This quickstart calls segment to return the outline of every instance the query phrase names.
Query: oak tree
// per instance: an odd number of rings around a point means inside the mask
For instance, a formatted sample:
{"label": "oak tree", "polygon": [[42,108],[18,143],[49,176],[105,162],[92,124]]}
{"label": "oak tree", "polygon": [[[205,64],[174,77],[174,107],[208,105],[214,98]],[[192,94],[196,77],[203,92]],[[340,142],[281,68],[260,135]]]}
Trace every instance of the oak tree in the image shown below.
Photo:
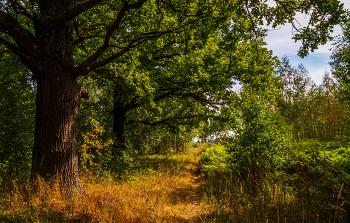
{"label": "oak tree", "polygon": [[[342,5],[336,0],[290,0],[286,1],[275,0],[276,5],[271,7],[264,0],[256,1],[201,1],[197,0],[181,1],[159,0],[116,1],[110,0],[89,0],[85,1],[65,0],[58,1],[52,0],[1,0],[0,5],[0,43],[17,55],[23,65],[28,69],[36,83],[36,113],[34,146],[32,156],[32,178],[40,176],[46,179],[56,175],[62,178],[67,192],[84,190],[79,179],[78,166],[76,128],[76,117],[81,98],[88,98],[87,93],[77,83],[77,77],[88,75],[94,70],[106,66],[119,59],[128,52],[149,41],[176,33],[185,33],[189,34],[191,30],[197,30],[196,35],[205,36],[216,30],[228,31],[232,21],[241,22],[249,22],[250,32],[254,35],[262,30],[256,27],[266,21],[275,27],[290,21],[301,34],[295,38],[304,40],[301,54],[306,55],[308,50],[312,50],[329,38],[329,32],[340,20],[343,12]],[[310,26],[304,28],[296,27],[293,17],[297,11],[311,14]],[[242,34],[238,32],[230,34],[232,38]]]}

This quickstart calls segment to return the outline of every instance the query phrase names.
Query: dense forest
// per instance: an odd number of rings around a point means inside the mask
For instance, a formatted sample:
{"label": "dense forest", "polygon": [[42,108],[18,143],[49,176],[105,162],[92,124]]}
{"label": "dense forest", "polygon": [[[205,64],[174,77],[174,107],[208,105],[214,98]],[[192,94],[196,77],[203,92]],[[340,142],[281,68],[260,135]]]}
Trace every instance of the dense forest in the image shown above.
{"label": "dense forest", "polygon": [[[135,0],[127,1],[97,0],[8,0],[0,2],[0,222],[264,222],[350,222],[350,216],[350,29],[349,12],[339,0],[230,0],[226,1],[170,0]],[[322,83],[316,84],[303,64],[292,64],[287,56],[277,58],[264,41],[268,33],[267,26],[275,28],[289,25],[294,33],[293,39],[301,43],[301,48],[294,51],[301,57],[306,57],[327,42],[333,41],[332,54],[329,60],[332,69],[323,73]],[[307,26],[302,27],[295,17],[304,13],[310,18]],[[333,37],[332,32],[338,26],[342,26],[342,35]]]}

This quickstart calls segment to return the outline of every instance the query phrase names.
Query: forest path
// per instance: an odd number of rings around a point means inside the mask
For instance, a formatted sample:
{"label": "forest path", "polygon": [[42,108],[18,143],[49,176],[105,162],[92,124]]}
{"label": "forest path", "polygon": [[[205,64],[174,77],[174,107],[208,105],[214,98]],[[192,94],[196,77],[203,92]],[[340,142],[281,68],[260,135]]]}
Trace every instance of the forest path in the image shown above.
{"label": "forest path", "polygon": [[192,161],[187,167],[191,174],[187,176],[190,177],[190,181],[192,189],[189,194],[188,201],[190,205],[188,206],[189,210],[184,210],[187,215],[187,219],[185,218],[185,222],[189,222],[193,223],[198,222],[202,222],[202,220],[200,216],[202,215],[203,205],[203,195],[201,190],[201,186],[203,178],[201,172],[200,158],[200,154],[193,153],[194,157]]}
{"label": "forest path", "polygon": [[155,173],[164,173],[148,179],[142,183],[142,188],[138,189],[140,191],[145,191],[144,197],[148,198],[147,202],[151,204],[152,218],[151,223],[191,223],[204,222],[203,219],[204,202],[202,189],[203,177],[201,171],[201,167],[200,160],[202,151],[205,149],[205,145],[200,145],[202,146],[191,148],[188,153],[158,157],[149,157],[149,162],[151,161],[153,165],[149,165],[149,168],[155,170]]}
{"label": "forest path", "polygon": [[[191,148],[188,153],[166,156],[151,156],[147,157],[143,165],[150,169],[150,173],[154,172],[156,175],[143,181],[138,181],[141,187],[136,190],[144,192],[142,196],[146,205],[148,205],[150,211],[152,211],[152,219],[148,222],[157,223],[191,223],[204,222],[203,218],[204,202],[202,189],[203,177],[201,171],[201,166],[200,161],[202,152],[205,148],[205,145],[200,145],[202,146]],[[149,221],[141,221],[145,223]]]}

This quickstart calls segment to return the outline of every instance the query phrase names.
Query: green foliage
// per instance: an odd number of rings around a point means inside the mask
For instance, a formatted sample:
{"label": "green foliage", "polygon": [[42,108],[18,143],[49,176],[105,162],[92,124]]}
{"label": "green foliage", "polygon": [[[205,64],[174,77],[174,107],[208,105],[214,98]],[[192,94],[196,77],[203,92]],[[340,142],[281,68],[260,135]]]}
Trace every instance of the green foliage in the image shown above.
{"label": "green foliage", "polygon": [[[288,2],[271,7],[263,1],[250,2],[246,5],[241,2],[212,2],[200,3],[192,0],[184,5],[177,2],[172,3],[177,10],[160,2],[147,2],[138,10],[130,10],[121,22],[117,36],[109,41],[114,47],[104,52],[103,58],[107,58],[122,49],[127,48],[127,40],[144,35],[145,32],[152,33],[158,33],[160,35],[133,47],[122,56],[102,69],[94,70],[91,76],[86,76],[91,82],[94,87],[108,94],[109,98],[102,96],[103,100],[95,101],[98,105],[93,108],[100,108],[102,112],[113,111],[113,104],[117,104],[122,107],[132,109],[127,111],[127,143],[135,149],[140,150],[139,145],[146,144],[138,138],[146,138],[149,145],[149,136],[140,135],[153,128],[143,125],[165,125],[158,129],[164,129],[166,135],[182,132],[179,126],[188,130],[199,127],[200,122],[218,114],[220,109],[228,105],[227,101],[235,100],[235,94],[230,91],[231,86],[238,83],[248,84],[267,97],[272,97],[277,93],[273,90],[276,80],[272,75],[273,67],[278,62],[265,47],[262,39],[265,35],[265,31],[255,26],[266,22],[275,26],[286,23],[291,18],[286,14],[295,15],[295,9],[306,13],[308,8],[315,6],[316,10],[313,14],[314,19],[320,18],[320,8],[330,15],[331,21],[323,20],[328,28],[340,21],[338,14],[342,12],[342,6],[336,1],[331,4],[335,7],[328,9],[321,6],[327,2],[318,2],[292,1],[301,8],[294,7]],[[104,34],[104,28],[98,31],[93,28],[95,24],[111,24],[115,18],[115,10],[122,7],[122,3],[111,6],[110,3],[97,6],[95,11],[88,11],[80,15],[79,19],[82,23],[81,28],[87,36],[85,43],[77,46],[75,53],[76,61],[82,61],[92,52],[100,46],[101,40],[100,36]],[[177,25],[181,26],[174,33],[170,30]],[[160,142],[160,136],[153,140]],[[177,13],[183,9],[187,13]],[[189,9],[193,15],[187,15]],[[85,20],[95,18],[93,22]],[[145,145],[143,149],[150,150]],[[105,16],[96,16],[101,13]],[[108,119],[108,113],[104,117]],[[190,7],[185,6],[190,3]]]}
{"label": "green foliage", "polygon": [[[343,34],[342,36],[338,38],[337,42],[333,48],[332,53],[330,65],[332,66],[332,72],[337,79],[341,84],[344,90],[348,93],[350,89],[350,52],[349,54],[350,48],[350,20],[346,21],[342,23]],[[349,18],[349,12],[345,15]]]}
{"label": "green foliage", "polygon": [[[340,142],[322,143],[309,141],[311,142],[294,143],[282,150],[284,159],[279,161],[278,168],[272,173],[266,169],[260,177],[252,176],[242,176],[242,171],[232,167],[231,171],[222,171],[222,166],[228,164],[219,157],[226,157],[230,155],[223,150],[221,146],[210,148],[211,151],[202,153],[202,161],[206,176],[203,188],[206,202],[210,215],[206,217],[209,222],[277,222],[284,218],[289,222],[348,222],[350,218],[348,212],[350,208],[349,203],[350,198],[348,192],[350,187],[349,156],[350,148],[348,143]],[[221,156],[216,157],[217,153]]]}
{"label": "green foliage", "polygon": [[202,170],[210,174],[217,172],[222,172],[224,173],[232,171],[231,168],[232,168],[228,162],[230,158],[229,154],[226,147],[222,145],[218,146],[215,146],[207,148],[202,152],[201,156]]}
{"label": "green foliage", "polygon": [[[303,56],[331,38],[329,33],[334,26],[344,19],[342,4],[335,0],[300,0],[280,1],[273,7],[262,1],[189,1],[147,1],[139,8],[117,13],[129,3],[114,1],[104,1],[81,13],[74,20],[76,24],[74,35],[76,42],[73,58],[81,68],[92,71],[78,81],[86,88],[90,95],[90,100],[82,103],[78,118],[79,131],[88,133],[79,135],[81,165],[84,169],[93,170],[101,176],[120,178],[131,175],[139,168],[139,154],[171,154],[185,151],[200,130],[204,139],[214,134],[217,139],[221,131],[227,130],[226,118],[230,117],[234,135],[227,141],[225,146],[209,148],[203,155],[203,168],[209,172],[229,172],[235,170],[243,178],[277,169],[287,172],[295,170],[300,175],[305,169],[299,168],[299,164],[310,166],[300,185],[305,186],[308,179],[314,180],[313,174],[323,181],[347,175],[332,172],[335,168],[348,169],[347,148],[338,148],[335,160],[342,160],[331,167],[327,166],[330,158],[322,157],[318,151],[309,151],[294,155],[290,160],[282,159],[283,149],[286,143],[284,124],[267,99],[274,98],[277,93],[274,89],[279,78],[272,75],[278,60],[264,46],[265,29],[259,28],[264,23],[275,27],[292,21],[297,12],[311,13],[310,24],[293,38],[304,42],[299,54]],[[11,64],[17,60],[1,48],[0,63],[0,176],[27,173],[30,168],[31,149],[33,142],[34,98],[35,86],[28,77],[28,71],[22,66]],[[338,106],[337,96],[332,90],[337,85],[325,83],[318,89],[308,92],[310,82],[305,68],[291,69],[294,76],[292,89],[286,88],[284,105],[279,107],[288,124],[294,129],[293,138],[341,139],[346,126],[342,117],[347,117],[346,109],[338,109],[336,114],[330,111]],[[113,147],[108,139],[113,138],[111,116],[116,104],[129,109],[125,115],[127,149],[118,157],[113,156]],[[41,15],[38,1],[19,1],[19,6],[28,9],[28,13],[39,13],[33,17],[44,21],[37,23],[13,10],[17,7],[8,7],[8,1],[0,4],[0,16],[11,14],[11,18],[28,30],[21,33],[34,33],[34,25],[46,24]],[[10,32],[3,28],[3,21],[0,25],[0,40],[8,46],[17,47],[20,52],[27,41],[21,41],[23,45],[16,44],[15,29]],[[256,93],[246,89],[239,96],[230,89],[235,84],[249,85]],[[334,58],[341,58],[339,65],[348,59],[347,48],[342,48]],[[16,54],[35,58],[29,51]],[[247,203],[241,190],[240,199],[243,205]],[[101,124],[95,121],[88,123],[91,118],[102,120]],[[307,116],[312,109],[311,119],[301,119]],[[40,40],[31,42],[35,48]],[[341,70],[343,79],[348,76]],[[83,63],[88,57],[91,63]],[[113,37],[105,40],[106,34]],[[317,111],[322,111],[321,115],[316,116]],[[343,182],[342,178],[334,184]],[[285,87],[292,83],[283,83]],[[297,181],[291,178],[291,184]],[[107,130],[102,136],[103,128]],[[326,189],[333,188],[327,184]]]}
{"label": "green foliage", "polygon": [[0,178],[17,177],[21,177],[28,178],[30,173],[29,171],[31,166],[31,154],[34,141],[35,96],[35,87],[28,77],[29,75],[27,70],[22,66],[16,58],[0,46],[0,116]]}
{"label": "green foliage", "polygon": [[[348,222],[349,197],[347,192],[350,188],[349,159],[350,149],[348,143],[340,142],[322,143],[312,142],[294,143],[287,145],[287,129],[281,115],[274,110],[274,106],[262,97],[253,93],[246,87],[241,93],[239,113],[232,113],[231,124],[234,133],[232,137],[226,139],[225,147],[219,146],[208,149],[202,155],[202,166],[206,176],[203,188],[207,205],[211,214],[206,218],[216,222],[277,222],[287,218],[289,222]],[[293,85],[288,85],[279,96],[290,103],[290,108],[285,105],[283,113],[288,121],[296,118],[303,115],[303,100],[309,95],[308,82],[302,74],[293,78]],[[321,118],[327,117],[327,106],[333,106],[331,110],[333,123],[338,112],[333,105],[337,103],[335,86],[326,75],[320,91],[322,93],[317,102],[320,107]],[[332,124],[330,121],[327,125],[317,126],[319,131],[331,131]],[[292,114],[288,118],[287,114]],[[291,127],[296,128],[295,124]]]}
{"label": "green foliage", "polygon": [[130,149],[122,152],[121,156],[115,156],[114,151],[115,141],[106,138],[113,136],[106,133],[100,122],[92,118],[89,123],[90,131],[82,135],[83,141],[81,146],[79,150],[80,166],[84,174],[93,175],[97,178],[106,181],[111,181],[116,180],[125,179],[136,176],[140,172],[139,168],[140,164],[140,158],[138,153]]}
{"label": "green foliage", "polygon": [[199,137],[203,143],[211,142],[215,143],[219,143],[221,137],[223,137],[227,132],[230,128],[228,121],[228,119],[223,115],[225,114],[219,114],[222,116],[215,119],[214,118],[209,120],[205,122],[200,123],[199,131]]}
{"label": "green foliage", "polygon": [[[334,27],[342,21],[347,21],[346,10],[344,10],[344,4],[337,0],[314,0],[310,1],[301,1],[300,8],[302,12],[307,12],[309,6],[315,4],[313,9],[311,13],[309,13],[310,17],[309,23],[307,27],[303,28],[303,32],[295,35],[292,39],[298,40],[302,40],[303,46],[299,50],[298,54],[302,57],[306,56],[310,51],[313,52],[316,48],[317,50],[319,45],[323,45],[329,40],[333,40],[332,34]],[[289,7],[294,8],[294,2],[289,2]],[[319,21],[324,19],[323,23]]]}
{"label": "green foliage", "polygon": [[228,162],[232,163],[236,167],[242,171],[244,175],[248,174],[254,174],[261,171],[270,169],[272,170],[279,164],[283,154],[281,152],[287,142],[287,138],[285,134],[285,127],[281,118],[277,113],[273,112],[271,105],[269,106],[268,102],[261,97],[253,93],[249,88],[244,88],[241,94],[240,114],[237,119],[232,122],[234,132],[232,137],[228,138],[225,146],[227,147],[231,157]]}
{"label": "green foliage", "polygon": [[287,57],[284,57],[279,67],[277,67],[276,75],[281,78],[280,92],[276,98],[276,107],[278,111],[284,118],[289,127],[289,134],[294,141],[311,140],[309,139],[324,141],[341,140],[345,138],[349,123],[348,115],[349,109],[347,104],[342,102],[345,95],[338,83],[334,81],[328,72],[325,72],[322,84],[317,86],[312,82],[307,69],[301,64],[296,68],[291,66]]}
{"label": "green foliage", "polygon": [[185,152],[190,148],[192,140],[196,136],[196,131],[193,127],[177,126],[177,129],[173,129],[163,125],[152,126],[139,124],[134,124],[127,127],[127,138],[128,142],[127,144],[130,150],[136,151],[140,154],[174,154],[178,153]]}
{"label": "green foliage", "polygon": [[90,123],[91,125],[91,129],[89,133],[83,134],[83,146],[82,144],[79,150],[81,167],[82,167],[84,172],[89,173],[94,169],[94,167],[98,166],[98,164],[94,162],[96,156],[102,156],[102,150],[109,146],[114,141],[110,140],[103,142],[102,143],[99,137],[104,131],[104,129],[100,126],[99,122],[93,119],[91,119]]}
{"label": "green foliage", "polygon": [[[326,143],[314,142],[303,142],[296,144],[292,144],[289,150],[288,158],[282,167],[282,169],[294,169],[290,166],[307,169],[306,172],[311,171],[309,174],[318,177],[324,177],[336,180],[339,176],[341,180],[344,176],[346,178],[350,177],[350,147],[349,143],[345,142],[330,142]],[[314,171],[316,171],[317,169],[317,175]]]}

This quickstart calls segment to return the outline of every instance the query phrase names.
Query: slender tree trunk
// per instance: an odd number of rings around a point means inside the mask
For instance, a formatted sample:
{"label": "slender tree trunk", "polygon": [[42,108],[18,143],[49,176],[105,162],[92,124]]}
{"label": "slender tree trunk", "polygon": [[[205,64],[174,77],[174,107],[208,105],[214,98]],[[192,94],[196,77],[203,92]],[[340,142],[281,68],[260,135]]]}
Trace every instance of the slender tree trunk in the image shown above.
{"label": "slender tree trunk", "polygon": [[122,102],[115,102],[114,105],[113,117],[114,119],[113,126],[113,130],[116,135],[117,141],[115,144],[115,155],[120,156],[122,151],[126,149],[125,144],[126,143],[125,139],[126,119],[126,108],[124,107]]}
{"label": "slender tree trunk", "polygon": [[66,70],[62,65],[58,64],[50,69],[44,74],[38,74],[41,76],[37,80],[36,115],[35,132],[35,138],[32,161],[32,179],[39,175],[45,179],[49,179],[53,177],[60,177],[64,184],[65,189],[68,194],[74,191],[79,192],[84,191],[79,178],[78,167],[77,140],[76,117],[80,102],[81,96],[86,97],[83,90],[79,86],[76,81],[76,75]]}

